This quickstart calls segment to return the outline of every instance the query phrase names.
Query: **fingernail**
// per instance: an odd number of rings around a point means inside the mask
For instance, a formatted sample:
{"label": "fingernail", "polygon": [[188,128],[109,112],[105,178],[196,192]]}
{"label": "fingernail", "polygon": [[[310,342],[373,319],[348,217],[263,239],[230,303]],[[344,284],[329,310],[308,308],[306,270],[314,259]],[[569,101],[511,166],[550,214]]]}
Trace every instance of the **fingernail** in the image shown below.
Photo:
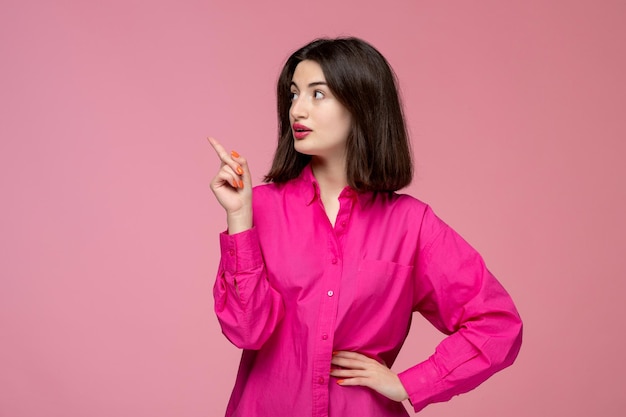
{"label": "fingernail", "polygon": [[333,351],[332,354],[332,355],[336,355],[338,352],[337,351]]}
{"label": "fingernail", "polygon": [[239,166],[237,166],[236,171],[239,175],[243,175],[243,173],[244,173],[242,168]]}
{"label": "fingernail", "polygon": [[232,152],[231,150],[231,153],[232,157],[237,158],[241,157],[240,156],[237,152],[233,150]]}
{"label": "fingernail", "polygon": [[346,381],[342,379],[341,379],[339,380],[337,380],[337,384],[341,385]]}
{"label": "fingernail", "polygon": [[234,188],[238,188],[238,182],[235,180],[234,179],[232,184]]}
{"label": "fingernail", "polygon": [[239,180],[238,182],[239,188],[244,188],[244,184],[242,180]]}

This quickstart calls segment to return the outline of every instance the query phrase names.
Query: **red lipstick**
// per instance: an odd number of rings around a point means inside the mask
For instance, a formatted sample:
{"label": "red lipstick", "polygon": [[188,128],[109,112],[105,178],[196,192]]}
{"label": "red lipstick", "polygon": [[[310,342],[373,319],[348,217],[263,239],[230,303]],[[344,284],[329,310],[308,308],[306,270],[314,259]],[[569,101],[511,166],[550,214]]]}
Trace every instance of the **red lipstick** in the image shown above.
{"label": "red lipstick", "polygon": [[298,140],[303,139],[309,134],[312,130],[306,126],[298,123],[293,123],[292,128],[294,138]]}

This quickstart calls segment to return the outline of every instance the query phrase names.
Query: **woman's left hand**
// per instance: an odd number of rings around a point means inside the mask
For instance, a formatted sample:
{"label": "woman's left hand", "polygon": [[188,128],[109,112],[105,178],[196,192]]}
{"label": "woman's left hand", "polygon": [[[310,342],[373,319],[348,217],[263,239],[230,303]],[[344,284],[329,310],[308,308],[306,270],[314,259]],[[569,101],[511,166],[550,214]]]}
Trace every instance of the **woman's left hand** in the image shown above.
{"label": "woman's left hand", "polygon": [[333,353],[331,364],[342,368],[331,369],[330,375],[334,377],[341,378],[336,382],[342,386],[365,386],[376,391],[388,398],[399,402],[408,398],[408,395],[397,374],[392,371],[386,366],[366,356],[359,353],[346,351],[339,351]]}

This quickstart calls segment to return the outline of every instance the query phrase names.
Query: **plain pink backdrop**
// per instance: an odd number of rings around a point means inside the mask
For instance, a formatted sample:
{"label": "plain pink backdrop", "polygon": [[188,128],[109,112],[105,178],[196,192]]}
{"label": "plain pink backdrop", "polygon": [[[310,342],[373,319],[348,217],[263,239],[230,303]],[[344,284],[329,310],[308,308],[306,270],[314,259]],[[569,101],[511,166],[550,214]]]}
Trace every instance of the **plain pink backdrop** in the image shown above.
{"label": "plain pink backdrop", "polygon": [[[423,410],[422,416],[589,416],[620,417],[626,414],[623,306],[626,289],[625,76],[626,3],[622,1],[386,1],[236,1],[112,0],[108,2],[0,0],[0,417],[221,416],[234,380],[240,354],[221,334],[212,310],[211,289],[218,261],[217,234],[225,228],[224,216],[207,185],[219,166],[204,137],[213,135],[248,158],[257,179],[268,169],[276,134],[274,84],[283,60],[296,48],[318,36],[356,35],[370,41],[386,55],[399,76],[418,172],[408,192],[425,201],[482,252],[492,270],[512,294],[525,321],[525,341],[517,363],[468,394]],[[401,370],[427,357],[441,336],[419,317],[394,369]]]}

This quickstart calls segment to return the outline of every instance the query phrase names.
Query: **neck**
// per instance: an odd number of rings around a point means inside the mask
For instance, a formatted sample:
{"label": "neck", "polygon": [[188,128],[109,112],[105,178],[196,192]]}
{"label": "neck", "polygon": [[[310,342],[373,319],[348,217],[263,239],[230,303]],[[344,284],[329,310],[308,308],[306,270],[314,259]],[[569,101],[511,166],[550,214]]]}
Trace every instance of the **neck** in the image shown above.
{"label": "neck", "polygon": [[346,172],[346,168],[345,159],[335,163],[317,158],[313,158],[311,165],[313,173],[323,194],[330,193],[338,195],[348,184]]}
{"label": "neck", "polygon": [[313,158],[311,167],[314,175],[319,186],[321,201],[327,216],[333,228],[340,208],[340,204],[338,198],[343,189],[348,185],[346,171],[345,158],[336,159],[334,164],[331,161],[318,158]]}

